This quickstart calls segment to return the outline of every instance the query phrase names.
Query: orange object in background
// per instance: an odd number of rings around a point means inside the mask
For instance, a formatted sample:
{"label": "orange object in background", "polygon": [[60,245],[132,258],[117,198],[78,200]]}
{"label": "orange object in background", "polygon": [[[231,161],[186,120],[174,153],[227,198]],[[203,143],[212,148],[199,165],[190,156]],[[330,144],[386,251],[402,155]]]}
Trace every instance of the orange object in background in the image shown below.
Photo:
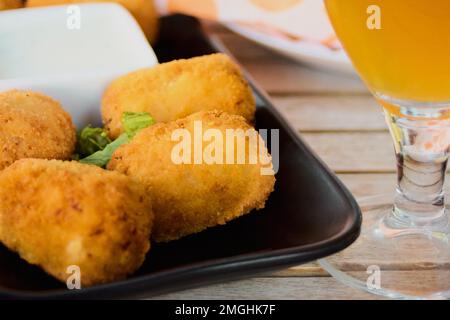
{"label": "orange object in background", "polygon": [[218,11],[215,0],[190,0],[187,6],[186,0],[167,0],[167,8],[169,12],[180,12],[191,15],[213,20],[218,18]]}
{"label": "orange object in background", "polygon": [[[379,95],[385,95],[395,99],[410,100],[421,102],[450,102],[450,17],[450,0],[416,0],[412,1],[396,0],[326,0],[327,8],[336,31],[359,73],[373,92]],[[379,14],[380,29],[368,27],[372,20],[378,18],[374,15]],[[372,5],[378,6],[379,12],[373,11]]]}
{"label": "orange object in background", "polygon": [[257,6],[265,10],[277,12],[275,11],[281,11],[289,9],[303,1],[304,0],[275,0],[277,1],[269,0],[250,0],[250,3],[251,2]]}
{"label": "orange object in background", "polygon": [[23,2],[20,0],[0,0],[0,11],[3,10],[15,9],[23,7]]}

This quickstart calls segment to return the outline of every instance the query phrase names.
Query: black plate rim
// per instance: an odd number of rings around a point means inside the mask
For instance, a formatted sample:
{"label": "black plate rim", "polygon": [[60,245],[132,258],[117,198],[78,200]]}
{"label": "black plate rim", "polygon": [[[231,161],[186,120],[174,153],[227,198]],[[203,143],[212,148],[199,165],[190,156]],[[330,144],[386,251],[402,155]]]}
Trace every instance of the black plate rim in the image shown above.
{"label": "black plate rim", "polygon": [[[255,253],[240,255],[230,258],[225,258],[210,260],[203,262],[157,272],[151,275],[146,275],[137,277],[130,279],[83,289],[84,290],[71,290],[59,289],[42,292],[12,290],[0,287],[6,291],[0,293],[0,299],[36,299],[59,298],[74,298],[86,296],[94,296],[98,293],[110,291],[116,291],[121,292],[128,289],[133,290],[138,287],[144,290],[155,284],[155,281],[164,280],[168,275],[172,278],[187,279],[193,280],[223,273],[231,273],[242,270],[244,266],[246,270],[246,274],[270,270],[274,270],[312,261],[337,252],[345,248],[355,241],[359,235],[359,229],[355,224],[348,231],[343,229],[340,233],[329,239],[309,245],[276,250],[266,253]],[[242,274],[239,278],[243,278]],[[169,287],[167,291],[171,291]]]}

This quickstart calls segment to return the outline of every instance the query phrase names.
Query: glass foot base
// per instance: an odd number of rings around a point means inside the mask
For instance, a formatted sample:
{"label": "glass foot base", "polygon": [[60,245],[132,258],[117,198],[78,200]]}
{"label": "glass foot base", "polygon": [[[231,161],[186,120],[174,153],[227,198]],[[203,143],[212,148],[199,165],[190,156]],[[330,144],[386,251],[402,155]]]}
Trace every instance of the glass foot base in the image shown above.
{"label": "glass foot base", "polygon": [[399,228],[390,221],[392,217],[393,199],[392,195],[382,195],[358,200],[363,214],[363,222],[361,235],[352,246],[337,254],[321,260],[319,262],[323,268],[339,281],[349,286],[375,294],[391,298],[404,299],[450,299],[450,227],[448,221],[448,213],[440,223],[438,228],[431,228],[421,227],[404,229]]}

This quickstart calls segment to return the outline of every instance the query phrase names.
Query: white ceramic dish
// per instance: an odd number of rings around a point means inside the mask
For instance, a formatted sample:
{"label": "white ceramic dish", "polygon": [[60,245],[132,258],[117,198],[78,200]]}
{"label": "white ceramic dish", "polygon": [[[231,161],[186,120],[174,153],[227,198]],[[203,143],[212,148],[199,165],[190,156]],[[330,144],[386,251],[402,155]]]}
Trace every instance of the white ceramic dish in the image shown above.
{"label": "white ceramic dish", "polygon": [[305,41],[301,41],[295,42],[276,37],[253,29],[250,27],[234,23],[226,23],[225,25],[231,30],[257,43],[289,57],[299,62],[308,64],[324,70],[330,70],[353,75],[357,75],[356,74],[350,61],[343,49],[333,50],[325,46]]}
{"label": "white ceramic dish", "polygon": [[[22,9],[0,12],[0,91],[12,89],[26,89],[38,91],[48,95],[61,102],[65,109],[71,114],[75,124],[79,127],[90,123],[97,124],[99,120],[100,99],[105,88],[114,78],[139,68],[150,67],[158,63],[156,56],[134,18],[120,5],[110,3],[77,5],[79,9],[68,6],[60,6],[30,9]],[[80,29],[68,27],[68,19],[78,19],[79,16]]]}

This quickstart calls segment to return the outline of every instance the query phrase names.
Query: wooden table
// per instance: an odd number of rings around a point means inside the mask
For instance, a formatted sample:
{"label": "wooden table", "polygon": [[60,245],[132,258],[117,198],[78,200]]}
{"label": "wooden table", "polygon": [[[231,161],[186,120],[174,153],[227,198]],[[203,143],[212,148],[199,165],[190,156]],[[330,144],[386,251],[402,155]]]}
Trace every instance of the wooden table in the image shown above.
{"label": "wooden table", "polygon": [[[356,197],[372,195],[394,191],[395,183],[395,161],[391,139],[380,108],[360,80],[356,77],[327,73],[301,65],[255,44],[216,25],[207,25],[207,29],[220,39],[231,53],[250,74],[270,95],[274,104],[300,132],[302,136],[312,148],[338,176]],[[170,294],[158,297],[162,299],[379,299],[379,297],[342,285],[315,262],[246,280],[204,287]]]}

